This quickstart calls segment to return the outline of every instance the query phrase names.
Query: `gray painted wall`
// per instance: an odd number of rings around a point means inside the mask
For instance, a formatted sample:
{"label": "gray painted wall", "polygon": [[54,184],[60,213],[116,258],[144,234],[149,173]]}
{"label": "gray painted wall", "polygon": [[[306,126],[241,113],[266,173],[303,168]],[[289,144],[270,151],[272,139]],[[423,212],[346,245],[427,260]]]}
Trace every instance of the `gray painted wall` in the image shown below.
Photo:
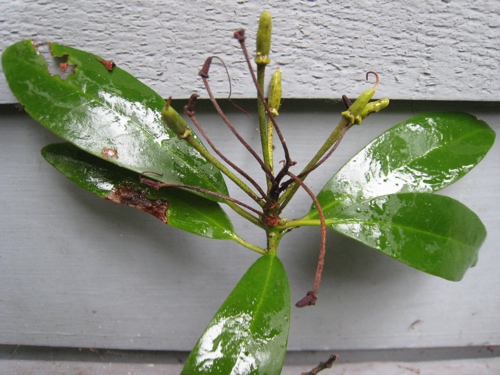
{"label": "gray painted wall", "polygon": [[[56,139],[23,113],[8,106],[1,113],[0,162],[0,221],[2,225],[0,309],[0,336],[3,342],[11,344],[173,350],[189,350],[218,307],[250,264],[256,259],[256,255],[230,242],[204,239],[167,226],[146,214],[99,199],[75,185],[44,162],[37,150]],[[500,343],[499,252],[499,168],[500,148],[497,143],[482,163],[463,179],[441,193],[460,200],[480,215],[490,233],[481,251],[478,265],[469,271],[461,283],[452,283],[414,270],[346,238],[329,232],[326,268],[318,305],[307,309],[293,309],[290,349],[361,349],[491,345]],[[349,132],[332,160],[317,174],[308,179],[309,186],[317,192],[335,171],[369,141],[394,124],[415,114],[435,110],[465,110],[481,117],[499,131],[499,107],[492,104],[394,102],[390,107]],[[329,132],[342,107],[323,101],[314,101],[301,105],[294,101],[285,101],[280,120],[294,159],[302,166],[314,152],[314,148]],[[302,228],[287,235],[281,245],[280,253],[290,278],[293,301],[300,299],[312,284],[318,247],[318,228]],[[235,143],[212,112],[198,115],[214,140],[231,159],[248,171],[260,174],[247,152]],[[244,136],[258,146],[255,119],[232,113]],[[296,218],[307,212],[311,202],[307,195],[299,194],[295,207],[286,214]],[[235,217],[237,231],[248,239],[264,239],[261,233]]]}
{"label": "gray painted wall", "polygon": [[[118,63],[165,96],[187,98],[194,90],[206,98],[196,74],[207,55],[218,54],[229,64],[235,98],[253,97],[232,32],[243,25],[253,40],[256,20],[262,8],[273,10],[275,31],[273,64],[282,66],[286,98],[317,98],[310,101],[285,100],[280,119],[294,158],[303,166],[336,120],[341,107],[326,99],[353,96],[365,88],[364,73],[368,70],[379,71],[382,81],[377,95],[410,101],[394,101],[386,111],[370,118],[366,125],[352,129],[330,163],[307,182],[317,192],[336,169],[385,129],[415,114],[436,110],[465,110],[481,117],[498,132],[500,128],[499,27],[500,2],[493,0],[470,2],[464,0],[415,2],[369,1],[358,3],[321,2],[199,1],[181,5],[170,1],[45,1],[0,2],[0,49],[24,38],[55,41],[95,52]],[[38,149],[57,139],[22,112],[8,105],[0,107],[0,344],[164,350],[190,350],[205,325],[256,256],[230,242],[206,240],[169,227],[140,212],[96,198],[64,178],[41,158]],[[478,263],[460,283],[452,283],[413,270],[348,239],[329,232],[326,270],[317,307],[293,311],[290,350],[363,350],[397,348],[465,347],[500,344],[499,220],[500,196],[499,166],[500,148],[497,143],[484,161],[465,178],[441,193],[460,200],[480,215],[489,232]],[[302,228],[285,237],[280,253],[290,278],[293,300],[301,298],[312,282],[317,258],[318,228]],[[246,152],[235,145],[211,111],[199,114],[212,137],[236,163],[248,170],[256,170]],[[258,143],[255,120],[234,113],[243,132],[254,144]],[[228,88],[222,71],[214,72],[211,80],[219,97],[225,97]],[[308,196],[301,194],[288,216],[301,216],[311,205]],[[0,103],[16,103],[3,78],[0,74]],[[237,219],[236,229],[250,238],[262,235]]]}

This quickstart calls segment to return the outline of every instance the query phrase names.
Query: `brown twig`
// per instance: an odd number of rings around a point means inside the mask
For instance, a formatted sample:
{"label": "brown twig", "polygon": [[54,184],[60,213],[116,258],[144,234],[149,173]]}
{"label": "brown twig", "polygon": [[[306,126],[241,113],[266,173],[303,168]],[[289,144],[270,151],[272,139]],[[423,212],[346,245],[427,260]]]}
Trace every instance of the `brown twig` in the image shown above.
{"label": "brown twig", "polygon": [[313,289],[307,292],[306,296],[296,303],[297,307],[301,308],[306,306],[315,305],[318,297],[317,296],[321,280],[322,273],[324,265],[325,252],[326,248],[326,225],[323,211],[321,206],[317,198],[314,194],[300,178],[292,173],[288,171],[288,175],[298,183],[310,196],[314,202],[317,208],[319,214],[321,226],[321,235],[319,256],[315,278],[314,282]]}
{"label": "brown twig", "polygon": [[231,123],[218,104],[218,103],[213,94],[208,81],[208,72],[211,64],[206,62],[212,59],[208,58],[202,68],[198,74],[202,79],[210,99],[219,115],[231,131],[245,148],[249,151],[259,164],[263,170],[270,179],[274,181],[274,177],[263,161],[255,151],[243,138],[237,131]]}
{"label": "brown twig", "polygon": [[182,184],[168,183],[163,183],[143,177],[141,176],[147,173],[159,175],[158,173],[154,172],[147,171],[142,173],[140,178],[140,182],[148,186],[153,187],[156,191],[163,187],[174,187],[187,189],[195,191],[216,197],[220,199],[232,202],[253,212],[260,216],[263,216],[263,213],[252,207],[240,201],[225,195],[214,192],[209,190],[194,186]]}
{"label": "brown twig", "polygon": [[209,78],[208,72],[210,68],[212,60],[215,58],[219,60],[223,66],[226,72],[228,80],[229,86],[229,91],[227,100],[235,107],[242,112],[248,117],[250,116],[249,113],[240,106],[235,103],[231,98],[232,92],[232,86],[231,79],[228,68],[227,67],[224,61],[218,56],[212,56],[207,58],[202,68],[199,72],[199,75],[206,78]]}
{"label": "brown twig", "polygon": [[224,62],[220,57],[216,56],[211,56],[206,59],[206,60],[202,68],[198,73],[200,76],[208,79],[209,77],[208,73],[213,59],[215,58],[219,60],[225,69],[228,80],[229,85],[229,89],[228,100],[231,96],[232,90],[231,78],[229,72],[225,63]]}
{"label": "brown twig", "polygon": [[332,368],[333,364],[339,357],[339,356],[335,354],[331,354],[329,358],[326,362],[320,362],[319,365],[310,370],[311,371],[301,373],[301,375],[316,375],[323,370],[330,368]]}
{"label": "brown twig", "polygon": [[263,199],[267,201],[269,200],[266,194],[256,181],[240,168],[226,157],[222,153],[213,143],[202,127],[201,125],[195,116],[194,106],[197,99],[200,95],[194,94],[190,97],[188,104],[184,107],[184,111],[189,117],[200,133],[204,138],[213,150],[217,155],[237,172],[249,181],[258,191],[261,195]]}
{"label": "brown twig", "polygon": [[347,110],[348,108],[349,110],[349,108],[352,104],[351,100],[345,95],[342,95],[342,99]]}

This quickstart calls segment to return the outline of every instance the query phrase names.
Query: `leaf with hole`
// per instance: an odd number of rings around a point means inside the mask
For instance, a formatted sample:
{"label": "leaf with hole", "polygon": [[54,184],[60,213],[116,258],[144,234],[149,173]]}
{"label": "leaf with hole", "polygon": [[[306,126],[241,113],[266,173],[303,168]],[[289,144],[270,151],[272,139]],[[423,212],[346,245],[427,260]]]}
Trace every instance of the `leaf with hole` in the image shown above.
{"label": "leaf with hole", "polygon": [[[227,188],[221,174],[195,150],[164,127],[160,113],[165,102],[159,95],[125,71],[96,55],[55,43],[36,45],[29,39],[10,46],[2,53],[2,65],[11,90],[28,113],[37,121],[60,137],[93,155],[124,168],[140,173],[152,170],[162,176],[150,175],[150,177],[165,183],[177,183],[196,186],[228,196]],[[208,199],[219,200],[210,195]]]}

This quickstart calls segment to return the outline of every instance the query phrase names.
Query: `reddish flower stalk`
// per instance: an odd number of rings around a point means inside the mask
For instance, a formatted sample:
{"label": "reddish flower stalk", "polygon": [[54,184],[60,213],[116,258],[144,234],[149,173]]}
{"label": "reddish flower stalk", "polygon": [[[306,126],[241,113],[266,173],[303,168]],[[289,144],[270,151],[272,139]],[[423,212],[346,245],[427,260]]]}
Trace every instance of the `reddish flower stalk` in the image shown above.
{"label": "reddish flower stalk", "polygon": [[317,198],[314,194],[301,179],[290,172],[287,174],[300,185],[310,196],[314,202],[317,208],[320,219],[321,229],[321,235],[319,256],[315,278],[314,282],[313,289],[308,291],[305,297],[303,297],[300,301],[296,303],[296,306],[300,308],[306,306],[315,305],[318,298],[317,295],[319,289],[324,263],[325,254],[326,246],[326,225],[323,211],[321,206]]}

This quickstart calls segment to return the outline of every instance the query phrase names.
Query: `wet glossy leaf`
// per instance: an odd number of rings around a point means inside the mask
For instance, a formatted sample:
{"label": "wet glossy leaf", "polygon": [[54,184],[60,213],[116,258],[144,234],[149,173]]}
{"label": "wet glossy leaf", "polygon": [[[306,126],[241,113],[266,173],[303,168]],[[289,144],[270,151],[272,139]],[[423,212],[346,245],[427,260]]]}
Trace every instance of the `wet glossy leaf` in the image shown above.
{"label": "wet glossy leaf", "polygon": [[[35,46],[29,39],[7,47],[2,56],[3,69],[11,90],[30,115],[36,120],[62,138],[91,154],[112,163],[139,173],[150,171],[161,173],[161,177],[151,175],[151,177],[167,183],[179,183],[196,186],[227,195],[227,188],[220,173],[196,151],[165,128],[162,122],[160,112],[165,102],[158,94],[123,70],[96,55],[54,43],[47,45]],[[46,53],[40,53],[45,47]]]}
{"label": "wet glossy leaf", "polygon": [[219,375],[232,374],[244,375],[255,374],[280,375],[286,351],[289,328],[290,308],[290,294],[287,276],[281,262],[276,256],[268,254],[259,258],[248,270],[216,314],[199,340],[188,358],[182,373],[186,375],[201,374],[215,374]]}
{"label": "wet glossy leaf", "polygon": [[[393,127],[381,135],[345,164],[333,178],[326,184],[317,197],[323,208],[333,216],[347,207],[374,197],[401,192],[431,192],[439,190],[455,182],[462,177],[481,161],[493,144],[495,137],[494,131],[484,122],[471,115],[463,113],[434,113],[417,116]],[[313,207],[307,218],[317,218],[317,213]]]}
{"label": "wet glossy leaf", "polygon": [[[358,240],[400,261],[423,271],[452,280],[460,280],[467,268],[474,264],[479,248],[486,234],[484,227],[475,214],[463,205],[449,198],[424,194],[442,189],[461,178],[482,160],[494,142],[495,134],[487,124],[471,115],[460,113],[435,113],[415,117],[392,128],[373,141],[343,166],[321,191],[317,197],[323,209],[329,226],[341,233]],[[303,219],[319,223],[315,205]],[[417,192],[423,195],[392,195],[390,194]]]}
{"label": "wet glossy leaf", "polygon": [[165,188],[157,190],[140,183],[138,174],[104,161],[85,152],[68,143],[47,145],[42,151],[42,154],[47,161],[67,177],[79,185],[102,198],[133,207],[148,213],[170,225],[201,236],[217,239],[232,239],[236,237],[231,223],[225,212],[217,203],[176,188]]}
{"label": "wet glossy leaf", "polygon": [[457,281],[461,279],[468,268],[476,264],[479,249],[486,236],[486,229],[476,214],[459,202],[451,198],[439,195],[426,193],[400,193],[378,197],[360,202],[332,216],[328,215],[328,225],[332,228],[408,265],[428,273],[450,280]]}

